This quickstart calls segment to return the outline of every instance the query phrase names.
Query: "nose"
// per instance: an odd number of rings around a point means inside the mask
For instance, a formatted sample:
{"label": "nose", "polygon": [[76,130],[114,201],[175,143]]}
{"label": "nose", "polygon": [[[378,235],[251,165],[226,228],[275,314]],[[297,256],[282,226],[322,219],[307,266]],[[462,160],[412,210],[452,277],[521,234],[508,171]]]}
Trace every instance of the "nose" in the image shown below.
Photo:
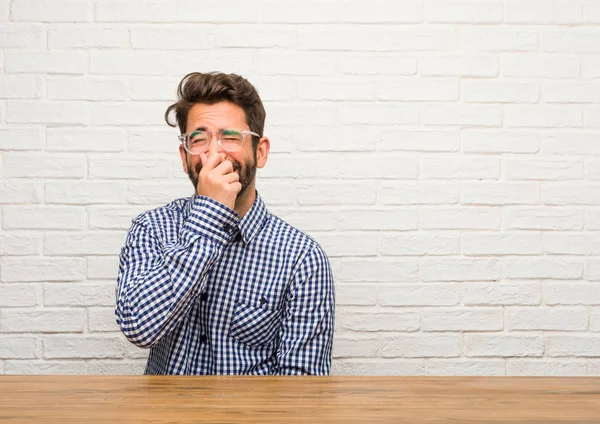
{"label": "nose", "polygon": [[224,152],[222,148],[219,144],[218,141],[218,134],[212,134],[210,135],[208,151],[210,153],[222,153]]}

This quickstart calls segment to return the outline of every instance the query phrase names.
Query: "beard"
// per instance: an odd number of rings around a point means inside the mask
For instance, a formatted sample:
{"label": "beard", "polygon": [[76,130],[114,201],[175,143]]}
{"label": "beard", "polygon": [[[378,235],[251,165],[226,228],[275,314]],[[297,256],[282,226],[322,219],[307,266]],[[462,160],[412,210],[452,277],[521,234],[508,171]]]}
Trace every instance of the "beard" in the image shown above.
{"label": "beard", "polygon": [[[255,178],[257,166],[256,165],[256,152],[253,152],[252,159],[249,163],[243,164],[232,160],[233,170],[238,173],[240,182],[242,187],[240,192],[238,193],[237,198],[239,198],[245,194],[248,188]],[[198,163],[194,169],[190,161],[190,157],[189,154],[187,158],[188,160],[188,176],[194,187],[194,190],[197,192],[199,178],[199,174],[202,168],[202,164]]]}

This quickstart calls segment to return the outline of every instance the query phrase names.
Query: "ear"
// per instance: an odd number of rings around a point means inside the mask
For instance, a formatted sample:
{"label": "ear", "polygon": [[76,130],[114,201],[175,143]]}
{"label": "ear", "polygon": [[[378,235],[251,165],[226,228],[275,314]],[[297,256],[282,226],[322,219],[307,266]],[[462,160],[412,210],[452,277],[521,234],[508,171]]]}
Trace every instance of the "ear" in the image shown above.
{"label": "ear", "polygon": [[179,151],[182,162],[184,172],[187,174],[188,174],[187,158],[187,153],[184,148],[182,143],[179,146]]}
{"label": "ear", "polygon": [[257,162],[257,168],[262,168],[266,165],[270,148],[270,140],[266,137],[262,137],[259,141],[257,148],[256,156]]}

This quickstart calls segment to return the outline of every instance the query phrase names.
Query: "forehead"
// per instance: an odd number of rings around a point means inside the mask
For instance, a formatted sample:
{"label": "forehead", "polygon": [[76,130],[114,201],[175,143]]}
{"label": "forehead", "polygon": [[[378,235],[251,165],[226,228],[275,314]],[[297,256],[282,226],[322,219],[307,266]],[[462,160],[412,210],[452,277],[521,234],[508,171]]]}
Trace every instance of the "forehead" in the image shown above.
{"label": "forehead", "polygon": [[231,102],[221,102],[213,104],[197,103],[189,110],[187,122],[187,132],[200,127],[206,128],[210,130],[217,130],[230,127],[246,129],[247,125],[245,113],[241,107]]}

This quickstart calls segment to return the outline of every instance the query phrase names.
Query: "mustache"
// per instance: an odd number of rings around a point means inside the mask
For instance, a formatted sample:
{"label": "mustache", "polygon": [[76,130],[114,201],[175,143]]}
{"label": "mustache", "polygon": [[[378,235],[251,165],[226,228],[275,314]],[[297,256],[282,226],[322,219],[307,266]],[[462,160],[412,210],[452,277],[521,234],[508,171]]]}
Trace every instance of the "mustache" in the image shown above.
{"label": "mustache", "polygon": [[[236,162],[232,162],[233,170],[234,171],[241,175],[240,173],[241,169],[241,165]],[[197,163],[195,169],[196,173],[199,174],[202,168],[202,164],[201,163]]]}

